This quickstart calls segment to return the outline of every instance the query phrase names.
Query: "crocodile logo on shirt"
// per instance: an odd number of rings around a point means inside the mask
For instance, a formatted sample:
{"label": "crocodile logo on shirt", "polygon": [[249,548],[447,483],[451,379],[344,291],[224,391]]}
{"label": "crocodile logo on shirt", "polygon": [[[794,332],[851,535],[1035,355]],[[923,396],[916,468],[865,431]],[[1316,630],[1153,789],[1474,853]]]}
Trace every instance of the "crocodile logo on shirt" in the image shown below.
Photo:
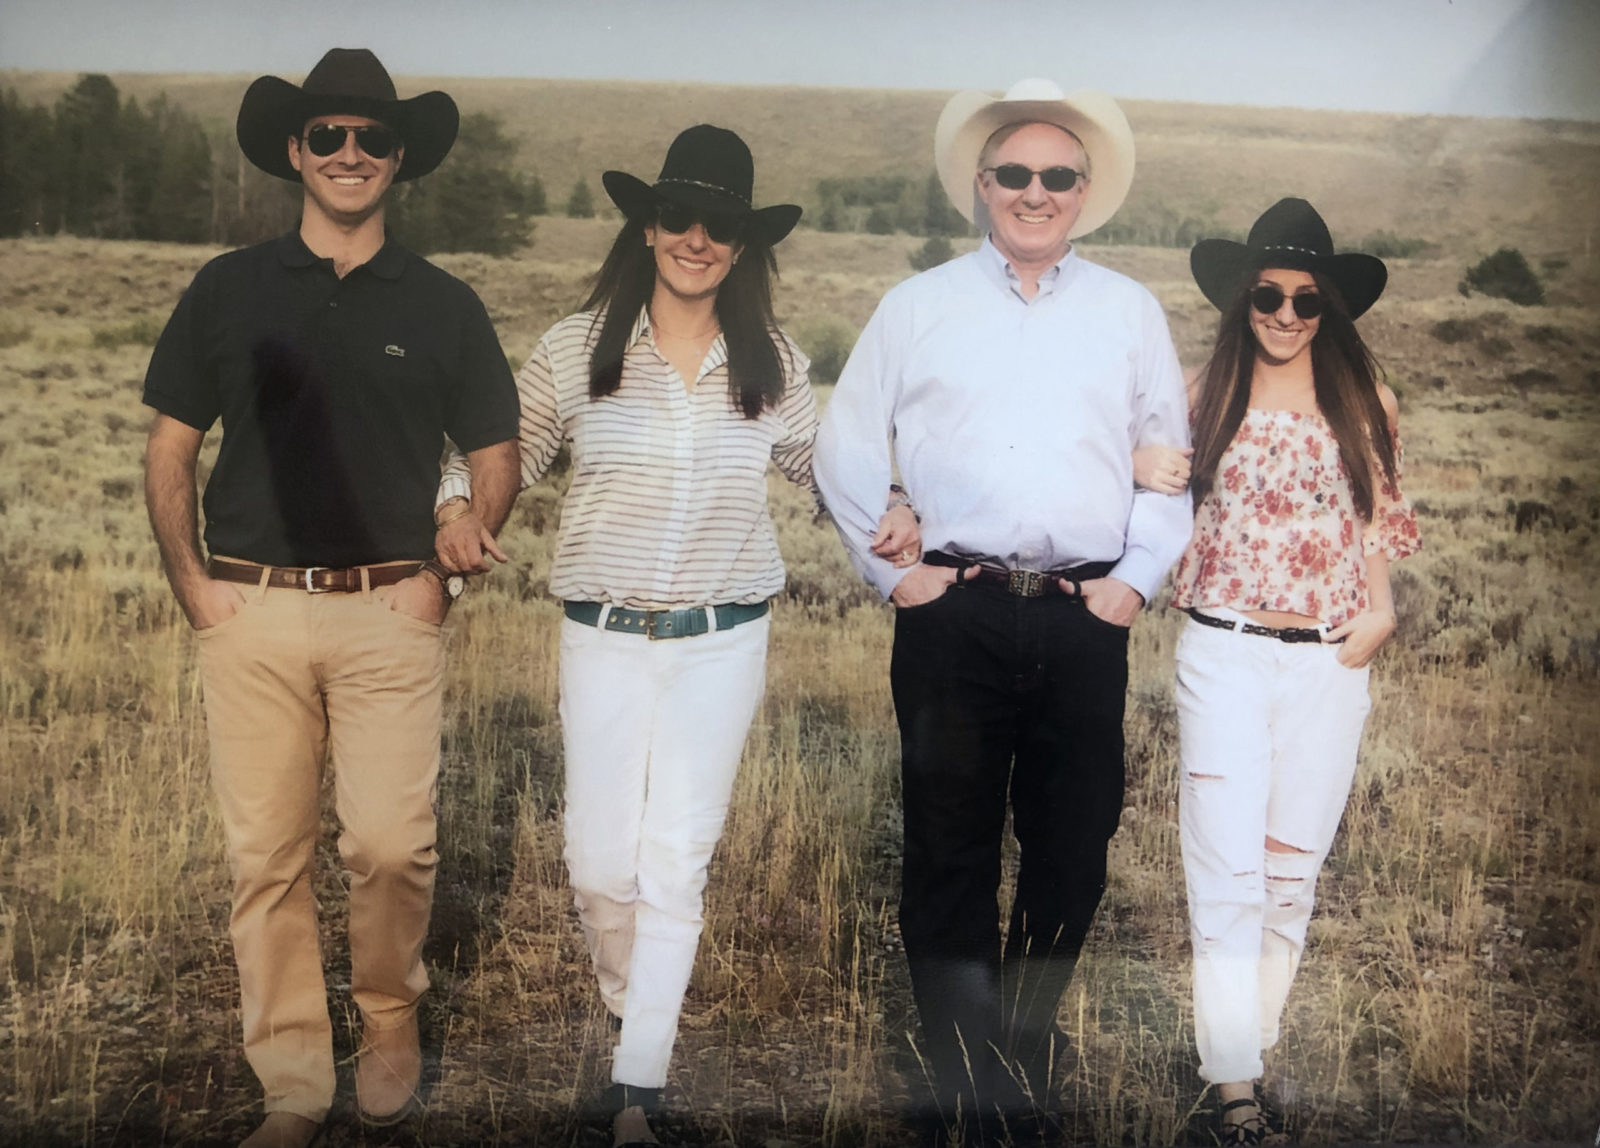
{"label": "crocodile logo on shirt", "polygon": [[404,357],[406,352],[404,348],[394,344],[389,344],[384,347],[385,354],[396,357]]}

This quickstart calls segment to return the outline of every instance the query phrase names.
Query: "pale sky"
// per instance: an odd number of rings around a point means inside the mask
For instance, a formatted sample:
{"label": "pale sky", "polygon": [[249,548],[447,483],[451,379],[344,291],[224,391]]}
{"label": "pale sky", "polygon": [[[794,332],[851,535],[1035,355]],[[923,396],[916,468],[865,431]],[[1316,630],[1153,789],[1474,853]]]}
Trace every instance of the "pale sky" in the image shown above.
{"label": "pale sky", "polygon": [[1094,86],[1120,97],[1381,111],[1600,119],[1600,0],[782,0],[0,0],[0,68],[74,71],[274,73],[298,82],[327,46],[369,46],[400,76],[507,76],[999,91],[1023,76],[1048,76],[1068,89]]}

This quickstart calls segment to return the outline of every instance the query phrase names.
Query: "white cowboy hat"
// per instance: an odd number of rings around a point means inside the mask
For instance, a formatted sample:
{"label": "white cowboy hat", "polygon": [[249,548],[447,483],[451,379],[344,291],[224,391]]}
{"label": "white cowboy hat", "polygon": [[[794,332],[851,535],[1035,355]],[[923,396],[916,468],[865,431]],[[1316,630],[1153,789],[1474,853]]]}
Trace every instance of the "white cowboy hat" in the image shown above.
{"label": "white cowboy hat", "polygon": [[1011,123],[1048,122],[1076,134],[1089,158],[1090,174],[1080,214],[1068,238],[1083,236],[1106,223],[1120,207],[1130,187],[1134,168],[1134,141],[1126,118],[1115,100],[1105,93],[1086,89],[1065,95],[1057,84],[1044,78],[1019,80],[999,99],[980,91],[962,91],[951,98],[944,107],[935,130],[935,163],[942,185],[956,209],[967,219],[976,223],[980,206],[974,182],[981,149],[994,132]]}

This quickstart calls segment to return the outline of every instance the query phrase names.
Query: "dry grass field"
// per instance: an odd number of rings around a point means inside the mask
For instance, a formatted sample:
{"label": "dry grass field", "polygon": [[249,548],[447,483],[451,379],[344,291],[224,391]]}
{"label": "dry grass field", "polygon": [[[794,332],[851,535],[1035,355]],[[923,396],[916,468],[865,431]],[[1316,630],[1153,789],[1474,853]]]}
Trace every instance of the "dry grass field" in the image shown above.
{"label": "dry grass field", "polygon": [[[1207,149],[1248,146],[1253,170],[1323,172],[1252,189],[1204,182],[1220,220],[1240,227],[1282,191],[1305,188],[1339,232],[1389,229],[1436,243],[1432,256],[1393,263],[1391,291],[1363,325],[1397,389],[1426,550],[1396,572],[1400,631],[1374,673],[1375,708],[1353,799],[1322,883],[1310,948],[1269,1073],[1302,1141],[1588,1142],[1600,1120],[1600,604],[1593,571],[1600,556],[1600,267],[1584,244],[1597,213],[1595,128],[1534,124],[1518,146],[1510,121],[1414,121],[1434,133],[1421,151],[1396,117],[1318,117],[1329,129],[1315,145],[1280,135],[1287,113],[1243,113],[1222,129],[1198,109],[1134,105],[1148,180],[1202,187]],[[34,238],[0,242],[0,1144],[227,1144],[255,1119],[256,1085],[239,1052],[224,859],[209,793],[192,642],[160,575],[141,507],[141,379],[153,336],[208,249]],[[894,921],[898,849],[896,741],[886,679],[890,625],[804,497],[773,478],[773,500],[791,581],[777,614],[767,693],[712,875],[706,930],[668,1094],[667,1132],[692,1145],[894,1144],[906,1140],[903,1103],[923,1086],[907,1036],[915,1024]],[[343,1088],[330,1144],[606,1144],[579,1111],[602,1078],[607,1037],[560,864],[553,604],[545,588],[560,479],[523,494],[504,539],[515,560],[476,588],[451,620],[439,890],[423,1024],[432,1094],[426,1119],[390,1140],[358,1130]],[[1172,651],[1180,619],[1155,609],[1135,628],[1129,717],[1130,785],[1107,898],[1062,1016],[1072,1039],[1060,1082],[1075,1141],[1105,1144],[1212,1143],[1195,1067],[1177,833]],[[548,218],[518,258],[441,257],[484,295],[511,358],[578,299],[613,225]],[[857,330],[918,240],[800,232],[782,248],[781,311],[791,331]],[[1185,251],[1088,245],[1086,253],[1149,284],[1167,307],[1182,357],[1197,360],[1214,316],[1188,278]],[[1463,266],[1511,231],[1544,273],[1552,304],[1534,309],[1455,293]],[[565,125],[517,123],[546,155],[648,171],[660,147],[589,136],[590,116],[636,102],[640,91],[621,87]],[[850,147],[922,155],[938,97],[856,102]],[[341,883],[330,813],[319,881],[332,1003],[348,1018]],[[1361,151],[1419,202],[1381,197],[1323,154]],[[739,105],[762,158],[803,117]],[[725,91],[683,89],[672,123],[723,117]],[[1489,187],[1467,174],[1527,168]],[[801,195],[798,168],[767,186]]]}

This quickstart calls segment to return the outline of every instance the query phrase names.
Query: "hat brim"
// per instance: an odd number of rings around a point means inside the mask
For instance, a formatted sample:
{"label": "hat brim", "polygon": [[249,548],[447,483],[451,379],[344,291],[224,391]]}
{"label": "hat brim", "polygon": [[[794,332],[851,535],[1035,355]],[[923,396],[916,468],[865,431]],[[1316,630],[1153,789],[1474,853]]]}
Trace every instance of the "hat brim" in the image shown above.
{"label": "hat brim", "polygon": [[1227,310],[1251,273],[1264,268],[1281,268],[1319,273],[1332,280],[1339,292],[1352,319],[1360,317],[1378,300],[1387,284],[1387,267],[1378,257],[1355,252],[1324,255],[1311,252],[1297,252],[1280,249],[1263,251],[1232,240],[1202,239],[1191,249],[1190,264],[1195,281],[1207,299],[1220,310]]}
{"label": "hat brim", "polygon": [[247,159],[264,172],[295,183],[301,178],[288,159],[287,139],[298,135],[308,119],[320,115],[343,114],[362,115],[382,122],[401,136],[404,152],[393,182],[402,182],[424,176],[439,166],[453,146],[459,127],[459,111],[452,97],[441,91],[431,91],[403,100],[390,101],[354,96],[306,94],[300,87],[274,76],[261,76],[249,86],[241,103],[236,125],[237,140]]}
{"label": "hat brim", "polygon": [[789,234],[801,218],[802,207],[791,204],[780,204],[754,209],[721,189],[692,184],[667,182],[651,185],[628,173],[609,169],[602,174],[602,185],[614,203],[630,220],[647,220],[653,217],[660,203],[669,201],[703,212],[717,212],[744,217],[746,232],[774,246]]}
{"label": "hat brim", "polygon": [[977,202],[975,179],[982,147],[996,130],[1013,123],[1046,122],[1064,128],[1078,137],[1088,155],[1091,177],[1086,186],[1080,213],[1068,238],[1084,236],[1108,222],[1126,199],[1133,177],[1135,156],[1133,136],[1125,115],[1112,97],[1096,90],[1079,90],[1058,100],[1008,100],[977,91],[961,91],[947,102],[936,127],[934,150],[935,166],[943,186],[954,207],[970,222],[976,222]]}

